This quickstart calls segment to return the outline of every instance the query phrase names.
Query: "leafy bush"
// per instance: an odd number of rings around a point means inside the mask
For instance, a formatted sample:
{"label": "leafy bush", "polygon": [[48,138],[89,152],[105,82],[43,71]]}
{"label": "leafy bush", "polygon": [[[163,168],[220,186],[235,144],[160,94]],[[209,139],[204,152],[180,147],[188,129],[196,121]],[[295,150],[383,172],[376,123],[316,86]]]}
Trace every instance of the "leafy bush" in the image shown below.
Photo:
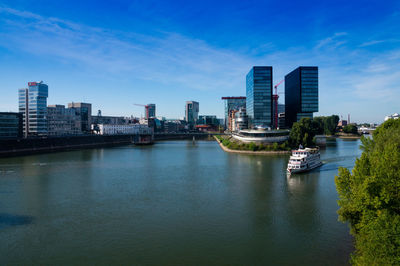
{"label": "leafy bush", "polygon": [[277,151],[279,147],[278,145],[279,144],[275,142],[274,144],[273,142],[272,149],[275,151]]}

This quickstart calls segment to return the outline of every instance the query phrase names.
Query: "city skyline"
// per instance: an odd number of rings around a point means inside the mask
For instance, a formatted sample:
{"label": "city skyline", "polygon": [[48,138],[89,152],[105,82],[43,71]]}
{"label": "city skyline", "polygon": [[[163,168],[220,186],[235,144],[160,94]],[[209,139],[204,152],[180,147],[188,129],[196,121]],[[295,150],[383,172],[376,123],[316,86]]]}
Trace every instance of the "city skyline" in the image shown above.
{"label": "city skyline", "polygon": [[143,111],[133,106],[134,102],[146,104],[150,102],[157,104],[157,114],[169,118],[184,117],[184,103],[190,99],[201,103],[201,114],[213,114],[224,118],[224,104],[220,96],[244,95],[246,90],[246,74],[253,65],[273,65],[274,85],[284,78],[286,74],[299,66],[315,65],[319,67],[319,112],[314,116],[337,114],[346,117],[349,112],[354,122],[382,122],[385,116],[399,111],[397,100],[400,96],[400,49],[396,47],[400,41],[400,4],[389,0],[384,6],[377,1],[368,2],[368,6],[359,1],[349,3],[340,1],[324,4],[315,2],[295,4],[290,8],[267,2],[228,2],[216,3],[213,10],[208,9],[211,3],[205,2],[201,4],[173,2],[167,3],[129,3],[125,1],[117,1],[112,5],[91,1],[84,3],[61,1],[56,4],[37,5],[32,1],[3,1],[0,5],[0,54],[2,78],[2,96],[0,100],[0,111],[18,111],[18,89],[26,87],[27,82],[43,80],[49,87],[48,104],[60,104],[68,102],[91,102],[94,110],[101,109],[104,115],[140,116]]}

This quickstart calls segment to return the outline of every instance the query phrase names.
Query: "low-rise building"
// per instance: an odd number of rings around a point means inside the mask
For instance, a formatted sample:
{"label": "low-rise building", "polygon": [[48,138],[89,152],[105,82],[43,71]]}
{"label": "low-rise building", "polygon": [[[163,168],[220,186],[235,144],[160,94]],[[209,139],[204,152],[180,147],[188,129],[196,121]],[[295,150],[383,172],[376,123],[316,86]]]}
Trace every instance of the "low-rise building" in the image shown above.
{"label": "low-rise building", "polygon": [[128,124],[130,119],[122,116],[104,116],[98,115],[96,116],[91,116],[91,123],[94,124],[112,124],[116,125],[121,124]]}
{"label": "low-rise building", "polygon": [[82,134],[81,125],[80,114],[76,112],[75,108],[67,108],[63,105],[49,105],[47,108],[47,117],[48,135],[51,136],[77,135]]}
{"label": "low-rise building", "polygon": [[199,125],[205,125],[218,126],[219,124],[219,122],[216,116],[214,115],[199,115],[199,117],[197,123]]}
{"label": "low-rise building", "polygon": [[80,118],[81,131],[85,133],[90,133],[91,126],[92,122],[91,123],[92,113],[92,107],[91,103],[73,102],[68,104],[68,108],[72,108],[75,109],[76,113],[79,114]]}
{"label": "low-rise building", "polygon": [[122,124],[118,125],[108,124],[96,124],[98,125],[93,124],[92,129],[95,134],[104,135],[121,135],[142,134],[153,134],[153,129],[147,126],[148,125],[136,124]]}
{"label": "low-rise building", "polygon": [[22,138],[23,132],[23,115],[22,113],[4,112],[0,112],[0,139],[11,139]]}
{"label": "low-rise building", "polygon": [[281,143],[286,141],[289,139],[289,135],[290,131],[288,130],[269,130],[261,128],[257,129],[246,129],[235,132],[232,133],[232,137],[235,139],[244,143],[251,143],[251,142],[259,144],[270,144],[275,142],[277,143]]}

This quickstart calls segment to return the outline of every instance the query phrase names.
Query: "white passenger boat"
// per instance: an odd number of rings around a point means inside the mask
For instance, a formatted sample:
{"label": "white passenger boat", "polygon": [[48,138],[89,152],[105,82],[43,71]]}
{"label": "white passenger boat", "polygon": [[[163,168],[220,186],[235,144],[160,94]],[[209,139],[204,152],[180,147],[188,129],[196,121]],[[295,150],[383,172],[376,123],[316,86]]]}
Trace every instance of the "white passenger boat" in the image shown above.
{"label": "white passenger boat", "polygon": [[322,165],[322,163],[320,159],[320,155],[319,148],[307,148],[303,149],[301,146],[299,149],[295,150],[292,151],[292,155],[290,157],[289,162],[287,167],[287,171],[289,174],[294,173],[304,172],[313,169]]}

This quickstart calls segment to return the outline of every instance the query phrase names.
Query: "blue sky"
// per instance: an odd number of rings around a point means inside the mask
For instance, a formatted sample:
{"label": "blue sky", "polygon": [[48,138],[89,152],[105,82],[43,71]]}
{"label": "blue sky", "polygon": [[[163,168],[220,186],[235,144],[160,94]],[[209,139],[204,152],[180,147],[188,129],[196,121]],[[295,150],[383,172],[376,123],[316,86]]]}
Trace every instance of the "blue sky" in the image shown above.
{"label": "blue sky", "polygon": [[273,65],[274,83],[278,83],[289,72],[300,65],[319,65],[320,102],[318,115],[340,114],[346,117],[349,112],[354,122],[381,122],[385,115],[400,111],[400,1],[193,1],[88,1],[0,0],[0,72],[1,82],[0,111],[17,111],[17,88],[26,87],[28,81],[43,81],[49,85],[48,104],[66,104],[72,101],[92,102],[94,113],[101,108],[103,115],[143,115],[143,110],[132,103],[156,103],[157,115],[173,118],[183,117],[185,100],[199,100],[201,114],[214,114],[223,118],[224,106],[220,96],[245,96],[245,77],[252,65]]}

